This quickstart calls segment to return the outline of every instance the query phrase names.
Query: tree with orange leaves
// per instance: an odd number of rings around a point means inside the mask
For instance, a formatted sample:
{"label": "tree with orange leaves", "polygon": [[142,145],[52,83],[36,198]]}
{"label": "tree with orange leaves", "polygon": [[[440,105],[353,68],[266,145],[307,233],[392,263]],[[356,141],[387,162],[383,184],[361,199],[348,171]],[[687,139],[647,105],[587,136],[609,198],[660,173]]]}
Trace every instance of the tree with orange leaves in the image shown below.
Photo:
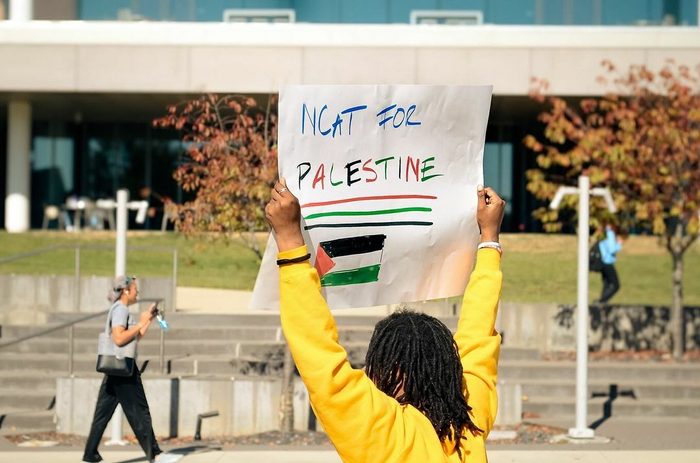
{"label": "tree with orange leaves", "polygon": [[269,97],[265,108],[260,108],[252,97],[209,94],[169,107],[167,115],[153,121],[155,127],[172,128],[181,132],[187,148],[187,160],[174,171],[174,178],[185,191],[194,193],[194,199],[181,204],[170,203],[166,205],[177,229],[187,234],[198,232],[213,232],[219,236],[239,236],[258,258],[262,260],[262,252],[256,232],[267,228],[264,216],[264,208],[277,175],[277,109],[274,97]]}
{"label": "tree with orange leaves", "polygon": [[[528,190],[541,200],[550,200],[560,184],[574,184],[581,173],[590,176],[592,186],[610,187],[620,214],[621,228],[644,230],[659,236],[672,258],[672,296],[671,325],[674,358],[681,358],[684,349],[683,284],[683,257],[685,252],[698,237],[700,208],[700,65],[694,69],[668,60],[660,71],[653,71],[645,66],[632,66],[625,72],[618,71],[610,61],[603,61],[606,76],[599,78],[600,84],[609,86],[610,92],[599,98],[586,98],[576,104],[559,97],[545,95],[547,84],[542,80],[533,80],[532,98],[548,104],[548,109],[540,114],[539,119],[545,126],[542,136],[527,135],[524,140],[525,145],[536,153],[539,168],[527,171]],[[549,232],[560,230],[563,221],[558,212],[543,207],[533,213]],[[607,218],[605,205],[592,198],[591,205],[592,225],[598,225]],[[574,209],[577,199],[574,197],[566,197],[565,204]]]}
{"label": "tree with orange leaves", "polygon": [[[177,229],[185,233],[210,232],[215,236],[239,235],[261,261],[263,253],[255,232],[267,229],[264,210],[277,177],[277,116],[276,97],[269,96],[265,109],[260,109],[254,99],[242,96],[209,94],[169,107],[167,116],[154,120],[153,126],[180,130],[187,147],[187,160],[176,169],[174,177],[184,190],[195,194],[195,198],[182,204],[170,203],[166,205],[174,219]],[[290,352],[287,346],[284,351],[283,381],[280,404],[280,428],[283,433],[292,433],[294,420],[293,395],[294,366]]]}

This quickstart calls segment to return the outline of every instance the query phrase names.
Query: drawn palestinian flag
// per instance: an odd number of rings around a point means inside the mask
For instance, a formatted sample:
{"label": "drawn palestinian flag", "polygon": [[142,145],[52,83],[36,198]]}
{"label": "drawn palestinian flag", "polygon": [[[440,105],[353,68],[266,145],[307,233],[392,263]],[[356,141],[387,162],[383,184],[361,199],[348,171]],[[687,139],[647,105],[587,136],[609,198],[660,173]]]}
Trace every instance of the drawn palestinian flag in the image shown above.
{"label": "drawn palestinian flag", "polygon": [[374,234],[361,236],[349,237],[320,242],[316,252],[316,260],[315,265],[321,279],[321,286],[337,286],[359,284],[379,281],[378,280],[386,234]]}

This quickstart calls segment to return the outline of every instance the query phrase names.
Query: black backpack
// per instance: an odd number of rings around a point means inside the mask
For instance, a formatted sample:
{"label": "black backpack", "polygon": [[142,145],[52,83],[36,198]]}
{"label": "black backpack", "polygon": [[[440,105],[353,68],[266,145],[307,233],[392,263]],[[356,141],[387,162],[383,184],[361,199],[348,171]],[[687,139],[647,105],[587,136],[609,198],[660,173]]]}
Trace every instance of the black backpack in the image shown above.
{"label": "black backpack", "polygon": [[589,271],[596,272],[601,272],[603,264],[602,257],[599,246],[601,241],[596,241],[591,247],[589,251]]}

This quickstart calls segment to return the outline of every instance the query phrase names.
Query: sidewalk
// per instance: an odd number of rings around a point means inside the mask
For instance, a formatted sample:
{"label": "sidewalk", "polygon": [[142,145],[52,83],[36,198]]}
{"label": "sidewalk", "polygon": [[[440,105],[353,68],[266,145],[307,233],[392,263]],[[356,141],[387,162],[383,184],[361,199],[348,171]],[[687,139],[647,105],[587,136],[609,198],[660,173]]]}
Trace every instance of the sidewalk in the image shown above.
{"label": "sidewalk", "polygon": [[[654,451],[535,450],[493,450],[489,452],[489,463],[656,463],[662,461],[671,461],[675,463],[697,463],[700,459],[700,450]],[[179,463],[252,463],[256,462],[273,463],[342,463],[336,453],[328,450],[310,451],[291,450],[287,451],[214,451],[185,455]],[[0,463],[38,463],[42,462],[61,463],[76,463],[81,461],[82,452],[72,450],[64,451],[50,450],[0,452]],[[142,452],[130,451],[101,451],[105,463],[130,463],[145,462]]]}
{"label": "sidewalk", "polygon": [[[626,418],[612,417],[596,429],[596,437],[611,439],[606,443],[595,443],[581,440],[577,443],[517,444],[490,442],[487,446],[490,463],[655,463],[665,461],[676,463],[700,463],[700,418]],[[164,445],[163,449],[171,453],[183,455],[179,463],[341,463],[336,452],[327,446],[315,447],[283,447],[272,450],[265,446],[227,447],[222,450],[218,447],[198,443],[175,446]],[[20,448],[0,436],[0,463],[77,463],[81,461],[82,449],[75,446],[39,448]],[[130,463],[147,462],[138,446],[108,447],[101,445],[100,450],[105,463]],[[566,420],[539,419],[534,421],[564,429],[573,424]]]}

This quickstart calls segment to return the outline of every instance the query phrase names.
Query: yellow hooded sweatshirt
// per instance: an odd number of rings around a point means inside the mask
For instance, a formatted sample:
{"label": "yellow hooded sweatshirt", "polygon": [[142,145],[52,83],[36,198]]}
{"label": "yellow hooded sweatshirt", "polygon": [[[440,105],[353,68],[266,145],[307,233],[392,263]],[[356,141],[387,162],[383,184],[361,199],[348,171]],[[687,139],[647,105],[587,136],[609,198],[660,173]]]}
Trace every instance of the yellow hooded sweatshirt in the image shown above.
{"label": "yellow hooded sweatshirt", "polygon": [[[284,265],[280,268],[281,318],[282,327],[301,377],[309,392],[311,403],[324,429],[343,461],[347,463],[440,462],[486,463],[485,439],[493,425],[497,410],[496,381],[500,339],[494,328],[501,288],[500,253],[487,247],[478,251],[476,264],[468,284],[455,337],[463,367],[468,403],[472,408],[472,421],[485,432],[476,436],[469,433],[460,441],[461,459],[457,452],[454,441],[441,442],[428,418],[411,405],[401,405],[393,398],[380,391],[362,370],[354,369],[347,360],[347,353],[339,343],[336,325],[322,294],[318,272],[307,262]],[[289,259],[307,254],[306,246],[278,253],[278,259]]]}

